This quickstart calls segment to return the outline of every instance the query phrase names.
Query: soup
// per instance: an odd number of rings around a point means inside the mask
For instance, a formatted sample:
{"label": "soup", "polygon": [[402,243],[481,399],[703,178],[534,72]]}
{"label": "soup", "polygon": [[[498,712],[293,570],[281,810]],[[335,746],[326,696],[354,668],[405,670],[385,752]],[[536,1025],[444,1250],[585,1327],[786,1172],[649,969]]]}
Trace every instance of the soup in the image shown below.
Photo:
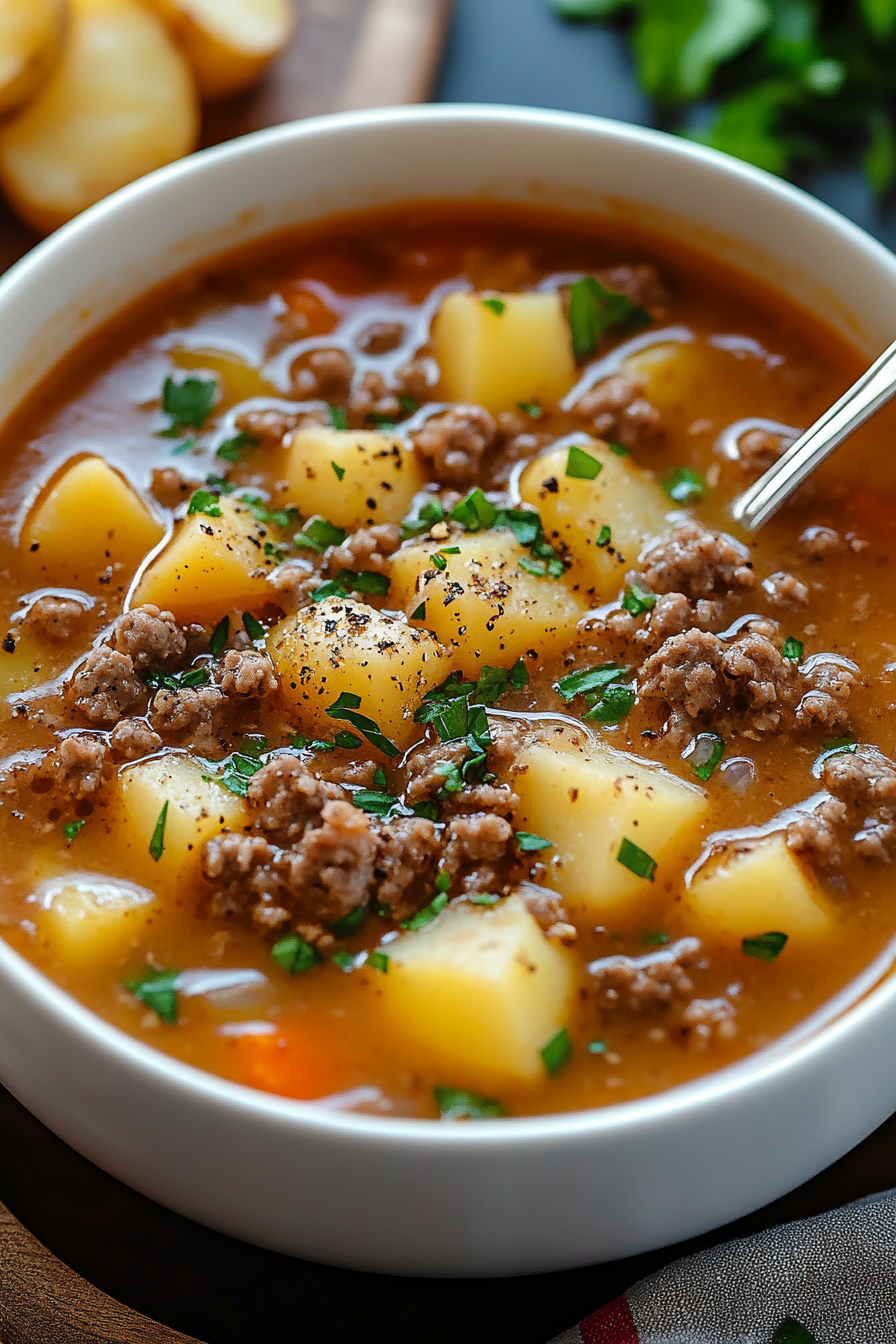
{"label": "soup", "polygon": [[211,263],[150,296],[74,353],[4,427],[2,885],[3,936],[50,977],[108,1021],[184,1061],[257,1089],[380,1114],[471,1119],[598,1107],[679,1085],[767,1046],[808,1018],[886,952],[896,928],[891,886],[896,833],[890,559],[896,528],[890,418],[881,415],[755,539],[737,534],[729,504],[861,371],[856,353],[790,301],[667,241],[590,219],[455,204],[344,218]]}

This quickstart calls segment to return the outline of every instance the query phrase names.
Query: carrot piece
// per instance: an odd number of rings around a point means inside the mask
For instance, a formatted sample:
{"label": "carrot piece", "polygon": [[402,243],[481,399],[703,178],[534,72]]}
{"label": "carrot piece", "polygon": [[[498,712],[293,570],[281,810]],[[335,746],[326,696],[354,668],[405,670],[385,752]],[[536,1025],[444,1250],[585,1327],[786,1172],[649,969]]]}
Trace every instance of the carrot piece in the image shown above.
{"label": "carrot piece", "polygon": [[260,1090],[291,1098],[308,1100],[322,1097],[339,1090],[343,1083],[338,1063],[334,1058],[332,1042],[317,1030],[290,1023],[275,1035],[238,1037],[233,1041],[237,1054],[238,1080]]}

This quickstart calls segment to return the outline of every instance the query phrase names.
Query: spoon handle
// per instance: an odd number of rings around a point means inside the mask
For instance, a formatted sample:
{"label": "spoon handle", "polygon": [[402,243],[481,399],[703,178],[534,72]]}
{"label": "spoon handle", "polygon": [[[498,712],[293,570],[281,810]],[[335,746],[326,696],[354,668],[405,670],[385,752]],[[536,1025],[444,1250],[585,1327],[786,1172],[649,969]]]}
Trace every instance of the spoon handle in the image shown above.
{"label": "spoon handle", "polygon": [[757,531],[787,500],[793,493],[838,446],[896,394],[896,342],[894,342],[853,386],[798,439],[789,447],[769,470],[735,500],[732,509],[733,516],[748,530]]}

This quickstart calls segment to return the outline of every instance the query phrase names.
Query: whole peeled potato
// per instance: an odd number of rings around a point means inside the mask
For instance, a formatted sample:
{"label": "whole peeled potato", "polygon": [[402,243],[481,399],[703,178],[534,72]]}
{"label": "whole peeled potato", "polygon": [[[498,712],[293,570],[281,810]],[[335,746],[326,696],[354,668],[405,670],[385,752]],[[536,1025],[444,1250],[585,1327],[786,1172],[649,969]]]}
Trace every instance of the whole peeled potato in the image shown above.
{"label": "whole peeled potato", "polygon": [[201,95],[212,99],[237,92],[253,82],[277,53],[288,44],[294,24],[293,0],[152,0],[153,7],[164,17],[172,33],[192,64]]}
{"label": "whole peeled potato", "polygon": [[0,0],[0,116],[13,111],[33,96],[48,77],[61,54],[66,25],[66,0]]}
{"label": "whole peeled potato", "polygon": [[172,41],[162,20],[137,0],[70,0],[70,27],[63,58],[50,79],[31,104],[0,129],[0,183],[17,212],[40,232],[49,232],[101,198],[138,177],[190,152],[197,144],[199,119],[197,92],[189,65]]}

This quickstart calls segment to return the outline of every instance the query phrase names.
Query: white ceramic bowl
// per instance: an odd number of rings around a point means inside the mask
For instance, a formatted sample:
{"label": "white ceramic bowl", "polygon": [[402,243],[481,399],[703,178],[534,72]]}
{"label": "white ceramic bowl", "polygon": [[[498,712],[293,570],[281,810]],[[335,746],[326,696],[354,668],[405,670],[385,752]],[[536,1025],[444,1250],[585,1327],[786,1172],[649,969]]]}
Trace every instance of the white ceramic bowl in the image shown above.
{"label": "white ceramic bowl", "polygon": [[[884,957],[852,994],[779,1045],[700,1081],[649,1099],[590,1112],[463,1124],[375,1118],[272,1097],[207,1075],[154,1051],[91,1015],[0,941],[0,1077],[22,1102],[65,1140],[112,1174],[173,1209],[232,1235],[295,1255],[367,1270],[430,1275],[491,1275],[544,1271],[627,1255],[696,1234],[754,1209],[807,1179],[868,1134],[896,1107],[896,983]],[[641,220],[779,286],[874,355],[896,335],[896,260],[862,232],[806,195],[743,164],[670,137],[596,119],[515,109],[442,107],[325,118],[262,132],[157,172],[94,208],[41,245],[0,282],[0,404],[9,409],[78,339],[151,286],[204,258],[277,229],[350,209],[415,199],[473,198],[566,206]]]}

